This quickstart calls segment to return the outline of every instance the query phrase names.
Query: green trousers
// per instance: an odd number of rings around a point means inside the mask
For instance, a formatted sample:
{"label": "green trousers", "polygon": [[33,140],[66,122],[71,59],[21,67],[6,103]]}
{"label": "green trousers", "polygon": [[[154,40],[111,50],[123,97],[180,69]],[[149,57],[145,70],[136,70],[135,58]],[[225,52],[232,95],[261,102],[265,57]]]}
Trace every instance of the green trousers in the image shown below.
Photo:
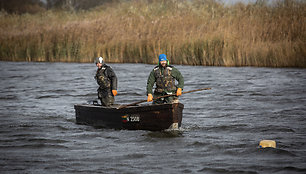
{"label": "green trousers", "polygon": [[104,106],[109,107],[109,106],[114,104],[114,97],[111,91],[112,90],[102,90],[98,89],[98,98],[100,99],[102,106]]}

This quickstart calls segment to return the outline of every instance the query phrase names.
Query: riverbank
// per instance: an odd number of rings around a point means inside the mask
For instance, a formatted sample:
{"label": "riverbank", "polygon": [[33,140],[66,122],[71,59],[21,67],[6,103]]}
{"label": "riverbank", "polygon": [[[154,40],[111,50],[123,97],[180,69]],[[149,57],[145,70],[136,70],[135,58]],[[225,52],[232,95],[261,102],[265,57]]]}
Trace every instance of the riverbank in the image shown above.
{"label": "riverbank", "polygon": [[180,64],[214,66],[252,66],[275,67],[306,67],[306,28],[305,19],[306,3],[297,1],[280,1],[271,5],[262,3],[252,4],[236,4],[229,7],[214,1],[174,1],[158,0],[150,3],[143,1],[136,1],[107,4],[88,11],[69,12],[51,10],[36,14],[11,15],[1,11],[0,18],[0,60],[13,61],[39,61],[62,62],[92,62],[94,57],[103,56],[107,62],[116,63],[157,63],[157,54],[166,53],[172,64]]}

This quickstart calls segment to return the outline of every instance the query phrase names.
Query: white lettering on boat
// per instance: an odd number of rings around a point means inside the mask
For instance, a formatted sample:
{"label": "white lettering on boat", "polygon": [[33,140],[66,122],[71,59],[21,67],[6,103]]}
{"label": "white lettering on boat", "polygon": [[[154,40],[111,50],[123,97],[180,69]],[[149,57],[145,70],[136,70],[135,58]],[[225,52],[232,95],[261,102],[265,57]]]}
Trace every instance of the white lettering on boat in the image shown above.
{"label": "white lettering on boat", "polygon": [[132,114],[127,117],[127,122],[139,122],[140,120],[140,116],[137,114]]}

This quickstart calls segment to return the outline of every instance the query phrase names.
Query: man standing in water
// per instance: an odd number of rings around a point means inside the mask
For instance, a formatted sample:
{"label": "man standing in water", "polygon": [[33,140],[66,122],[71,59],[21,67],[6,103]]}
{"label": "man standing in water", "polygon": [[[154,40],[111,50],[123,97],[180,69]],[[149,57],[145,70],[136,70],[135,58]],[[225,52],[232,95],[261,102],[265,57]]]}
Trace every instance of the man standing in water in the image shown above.
{"label": "man standing in water", "polygon": [[[172,96],[164,98],[160,98],[160,99],[154,101],[153,104],[172,103],[177,103],[178,101],[178,96],[182,95],[182,91],[184,84],[184,80],[179,70],[174,67],[170,65],[165,54],[160,54],[159,57],[159,65],[154,68],[151,72],[148,78],[147,85],[147,96],[148,96],[147,100],[148,102],[153,101],[152,89],[154,85],[154,83],[156,83],[156,87],[154,91],[154,98],[165,95],[174,94],[176,93],[176,96]],[[175,84],[175,80],[177,80],[179,84],[175,85]]]}
{"label": "man standing in water", "polygon": [[102,106],[106,106],[108,107],[114,103],[114,96],[118,95],[117,94],[117,79],[116,75],[110,66],[106,65],[104,62],[102,57],[98,57],[95,61],[97,67],[98,67],[95,77],[99,86],[98,90],[98,97],[101,101]]}

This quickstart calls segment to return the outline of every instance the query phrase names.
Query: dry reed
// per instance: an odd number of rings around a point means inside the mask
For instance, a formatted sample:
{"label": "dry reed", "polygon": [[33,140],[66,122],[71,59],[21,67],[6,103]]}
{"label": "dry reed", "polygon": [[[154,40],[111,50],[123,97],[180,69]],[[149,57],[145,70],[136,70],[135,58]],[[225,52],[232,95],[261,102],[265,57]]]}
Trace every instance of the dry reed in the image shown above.
{"label": "dry reed", "polygon": [[88,11],[71,12],[59,11],[48,11],[33,15],[28,14],[20,15],[11,15],[1,12],[0,17],[0,60],[17,61],[83,62],[92,62],[95,56],[104,56],[107,62],[118,63],[157,63],[157,56],[161,53],[166,53],[172,64],[182,64],[212,66],[254,66],[277,67],[306,67],[306,12],[306,3],[299,1],[279,1],[273,5],[261,4],[244,4],[240,3],[230,6],[226,6],[214,0],[200,0],[186,1],[174,0],[170,1],[164,0],[147,1],[143,0],[118,3],[104,5]]}

